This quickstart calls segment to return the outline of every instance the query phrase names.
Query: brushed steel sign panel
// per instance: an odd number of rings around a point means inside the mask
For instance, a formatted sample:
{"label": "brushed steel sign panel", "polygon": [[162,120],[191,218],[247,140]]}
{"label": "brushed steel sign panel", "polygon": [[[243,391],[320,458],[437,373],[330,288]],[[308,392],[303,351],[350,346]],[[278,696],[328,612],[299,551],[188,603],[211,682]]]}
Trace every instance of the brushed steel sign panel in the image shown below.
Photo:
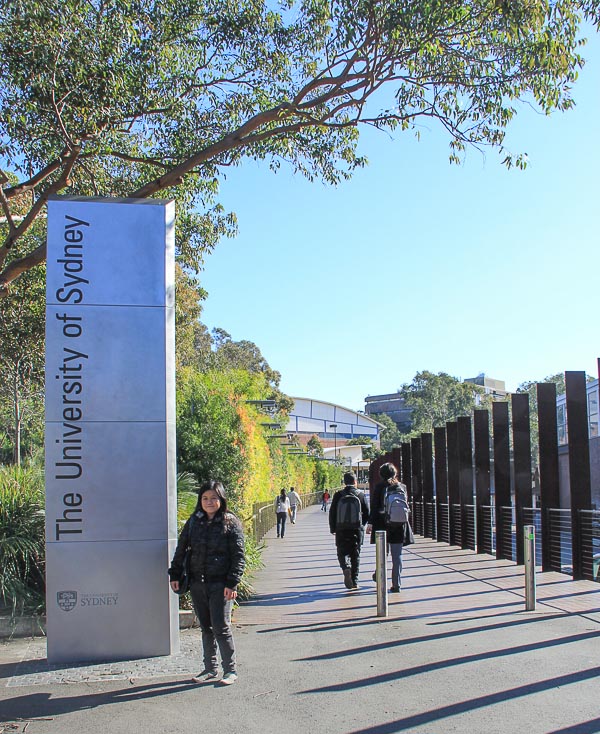
{"label": "brushed steel sign panel", "polygon": [[[108,541],[96,543],[50,543],[47,552],[47,584],[52,590],[47,599],[47,620],[48,659],[57,662],[130,659],[173,654],[178,650],[178,598],[172,594],[165,594],[166,574],[173,542],[161,541],[121,542]],[[77,555],[77,563],[72,562],[74,549]]]}
{"label": "brushed steel sign panel", "polygon": [[166,572],[176,535],[174,324],[174,206],[171,202],[57,197],[49,203],[48,226],[46,340],[46,497],[48,659],[52,662],[118,659],[170,654],[178,645],[177,599],[169,590]]}
{"label": "brushed steel sign panel", "polygon": [[166,306],[174,306],[174,203],[159,200],[107,199],[56,197],[48,202],[48,242],[52,244],[53,260],[47,274],[48,303],[62,305],[82,303],[86,304]]}
{"label": "brushed steel sign panel", "polygon": [[48,542],[71,541],[126,540],[152,540],[176,537],[176,513],[169,513],[169,506],[176,507],[175,483],[168,475],[166,452],[169,428],[162,422],[95,422],[81,425],[81,446],[73,450],[73,445],[63,441],[65,430],[63,424],[51,423],[46,426],[46,459],[47,475],[46,530]]}
{"label": "brushed steel sign panel", "polygon": [[173,309],[163,308],[84,306],[68,309],[68,318],[79,317],[77,337],[65,337],[61,319],[65,314],[65,309],[48,306],[46,328],[47,347],[46,354],[46,421],[61,421],[81,410],[85,421],[154,421],[167,419],[167,395],[166,360],[167,336]]}

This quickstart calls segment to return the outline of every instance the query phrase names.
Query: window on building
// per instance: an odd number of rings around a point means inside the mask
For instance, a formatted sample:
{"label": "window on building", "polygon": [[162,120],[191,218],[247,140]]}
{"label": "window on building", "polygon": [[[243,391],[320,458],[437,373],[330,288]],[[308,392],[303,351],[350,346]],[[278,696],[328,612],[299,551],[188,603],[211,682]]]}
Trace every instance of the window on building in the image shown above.
{"label": "window on building", "polygon": [[598,393],[597,389],[592,391],[588,393],[588,407],[589,429],[589,433],[590,437],[599,436],[599,428]]}
{"label": "window on building", "polygon": [[557,406],[557,419],[558,437],[558,441],[559,445],[566,445],[568,442],[567,424],[566,417],[566,405],[562,404]]}

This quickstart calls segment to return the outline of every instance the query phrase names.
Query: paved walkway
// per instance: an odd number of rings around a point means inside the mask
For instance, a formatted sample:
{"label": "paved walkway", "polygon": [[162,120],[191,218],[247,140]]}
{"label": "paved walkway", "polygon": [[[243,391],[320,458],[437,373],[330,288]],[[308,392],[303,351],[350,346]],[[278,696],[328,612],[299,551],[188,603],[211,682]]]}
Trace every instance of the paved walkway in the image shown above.
{"label": "paved walkway", "polygon": [[393,732],[511,734],[524,727],[529,734],[589,734],[600,730],[600,586],[591,582],[574,582],[560,573],[538,574],[538,604],[535,612],[524,612],[523,570],[513,564],[422,538],[405,550],[402,594],[390,596],[389,618],[376,618],[373,545],[364,546],[360,592],[349,592],[344,588],[325,514],[317,506],[300,512],[297,524],[288,528],[284,540],[268,533],[264,569],[255,576],[256,598],[239,609],[235,617],[240,679],[232,688],[190,685],[190,672],[199,668],[199,632],[184,631],[180,656],[114,664],[49,668],[43,639],[16,641],[0,645],[0,733],[55,734],[113,732],[117,734],[243,731],[260,734],[285,733],[387,734]]}

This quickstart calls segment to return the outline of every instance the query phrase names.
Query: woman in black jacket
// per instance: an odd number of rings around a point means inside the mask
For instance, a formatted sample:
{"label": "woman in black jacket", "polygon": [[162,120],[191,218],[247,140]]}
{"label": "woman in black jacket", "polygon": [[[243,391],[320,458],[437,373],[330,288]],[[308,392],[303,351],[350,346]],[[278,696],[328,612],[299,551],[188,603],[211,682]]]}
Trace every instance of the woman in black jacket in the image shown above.
{"label": "woman in black jacket", "polygon": [[237,678],[235,650],[231,627],[231,610],[237,594],[236,588],[241,579],[245,567],[244,540],[242,528],[238,519],[228,511],[224,488],[220,482],[210,481],[201,486],[196,510],[183,527],[169,571],[171,589],[178,591],[183,568],[183,561],[187,548],[191,548],[190,574],[191,578],[190,588],[193,605],[202,631],[204,670],[192,679],[197,683],[215,681],[217,677],[217,644],[221,655],[224,674],[220,683],[227,685],[234,683]]}
{"label": "woman in black jacket", "polygon": [[[375,532],[379,530],[387,530],[386,540],[389,547],[392,560],[392,583],[389,592],[396,593],[400,591],[402,566],[402,548],[411,542],[411,530],[408,522],[392,529],[386,525],[385,500],[386,494],[391,491],[401,492],[406,500],[406,486],[397,479],[397,469],[393,463],[385,463],[380,468],[379,473],[382,481],[375,486],[371,496],[369,523],[366,529],[367,534],[371,534],[371,544],[375,543]],[[375,580],[375,573],[372,578]]]}

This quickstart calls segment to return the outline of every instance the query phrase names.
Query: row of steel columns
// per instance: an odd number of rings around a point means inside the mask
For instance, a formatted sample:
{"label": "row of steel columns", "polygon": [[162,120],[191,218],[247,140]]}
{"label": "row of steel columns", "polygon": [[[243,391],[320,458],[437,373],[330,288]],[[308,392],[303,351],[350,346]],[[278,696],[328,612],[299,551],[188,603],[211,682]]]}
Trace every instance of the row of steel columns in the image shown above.
{"label": "row of steel columns", "polygon": [[[486,537],[485,508],[490,508],[493,487],[496,530],[496,558],[512,559],[512,527],[505,527],[511,515],[500,508],[514,508],[517,540],[523,538],[524,508],[532,508],[532,468],[529,397],[528,393],[513,393],[509,402],[493,402],[492,408],[491,433],[488,409],[475,409],[472,416],[464,416],[434,429],[433,433],[423,433],[373,461],[370,468],[371,487],[379,481],[379,467],[386,462],[394,462],[407,489],[414,512],[415,531],[425,536],[482,552],[492,553],[491,530]],[[585,372],[565,372],[572,534],[573,578],[583,578],[582,550],[580,541],[580,510],[591,510],[591,486],[586,379]],[[560,508],[556,384],[538,382],[536,393],[538,406],[540,491],[542,536],[542,569],[551,571],[550,548],[549,508]],[[475,542],[469,537],[469,510],[473,505],[476,531]],[[516,542],[516,562],[522,565],[524,558],[523,542]],[[448,522],[448,539],[441,531]],[[460,516],[455,518],[453,511],[458,505]],[[435,513],[425,512],[428,506],[435,507]]]}

